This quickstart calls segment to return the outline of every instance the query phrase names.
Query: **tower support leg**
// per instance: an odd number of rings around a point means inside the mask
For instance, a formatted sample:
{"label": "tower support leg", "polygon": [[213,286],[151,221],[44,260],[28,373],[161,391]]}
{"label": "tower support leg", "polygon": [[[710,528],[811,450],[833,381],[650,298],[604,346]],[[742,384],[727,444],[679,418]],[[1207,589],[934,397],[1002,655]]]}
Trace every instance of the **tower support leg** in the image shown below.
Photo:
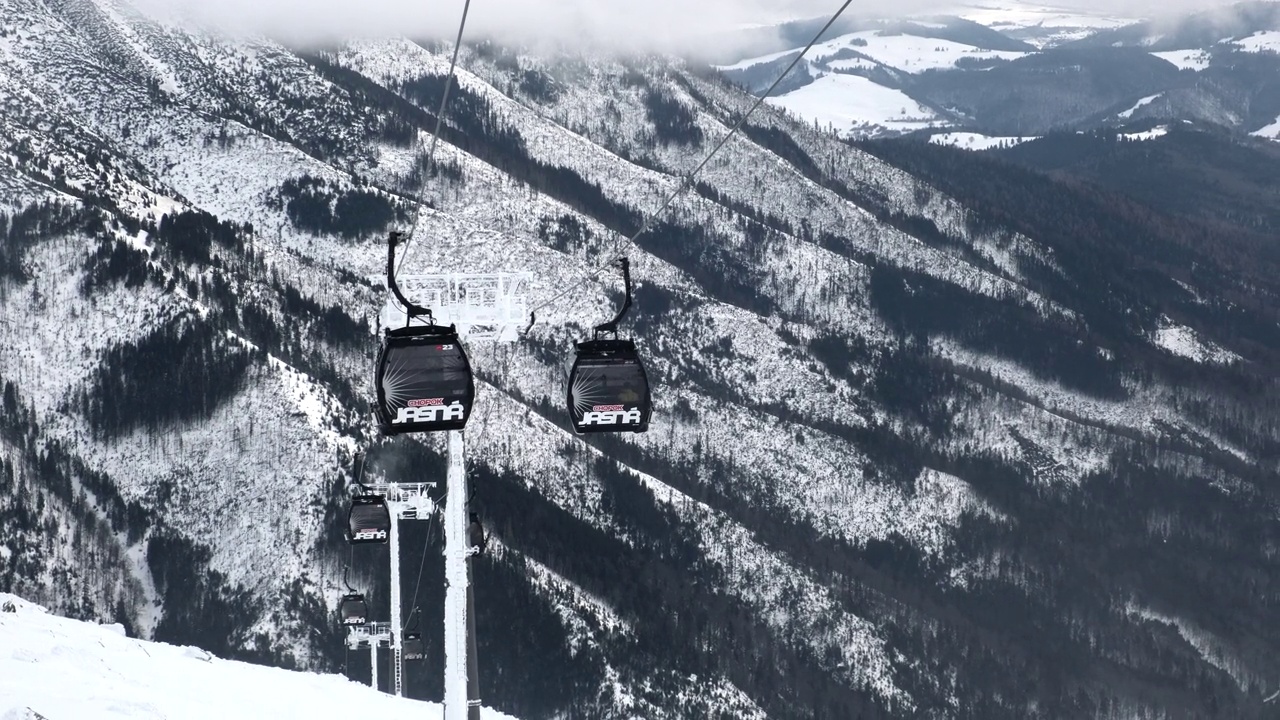
{"label": "tower support leg", "polygon": [[448,439],[448,491],[444,512],[446,566],[445,649],[445,720],[478,720],[480,705],[474,631],[473,599],[470,581],[470,560],[467,532],[468,522],[466,504],[468,493],[464,459],[464,444],[462,431],[450,431]]}
{"label": "tower support leg", "polygon": [[402,640],[403,625],[401,582],[401,573],[398,511],[394,510],[391,513],[391,521],[389,542],[390,546],[391,582],[391,613],[390,624],[391,628],[390,649],[392,668],[394,695],[403,696]]}

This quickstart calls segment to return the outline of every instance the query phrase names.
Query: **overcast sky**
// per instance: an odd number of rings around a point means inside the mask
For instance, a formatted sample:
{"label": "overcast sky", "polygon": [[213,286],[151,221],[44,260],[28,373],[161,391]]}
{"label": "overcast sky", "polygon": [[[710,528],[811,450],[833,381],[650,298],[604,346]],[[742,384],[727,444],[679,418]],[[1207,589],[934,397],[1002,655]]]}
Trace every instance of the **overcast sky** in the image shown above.
{"label": "overcast sky", "polygon": [[[468,20],[468,37],[495,36],[520,43],[578,41],[588,38],[603,46],[631,49],[690,50],[708,36],[737,27],[831,14],[842,0],[473,0]],[[234,32],[261,32],[300,41],[397,34],[454,37],[464,0],[134,0],[150,12],[169,14],[177,12]],[[1148,16],[1153,13],[1229,5],[1218,0],[1060,0],[1053,5],[1097,10],[1125,16]],[[1013,5],[1019,0],[856,0],[847,12],[861,14],[933,11],[955,13],[964,5]]]}

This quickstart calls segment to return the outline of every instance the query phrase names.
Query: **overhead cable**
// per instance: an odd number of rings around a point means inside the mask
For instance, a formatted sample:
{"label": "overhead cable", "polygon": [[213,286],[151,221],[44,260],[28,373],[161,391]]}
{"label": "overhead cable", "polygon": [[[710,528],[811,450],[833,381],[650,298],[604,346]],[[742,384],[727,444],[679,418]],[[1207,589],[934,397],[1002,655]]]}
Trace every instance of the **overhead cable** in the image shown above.
{"label": "overhead cable", "polygon": [[676,199],[692,187],[696,176],[710,161],[739,131],[750,117],[775,90],[819,40],[841,16],[853,1],[845,0],[841,6],[805,47],[780,74],[764,93],[760,94],[746,113],[742,115],[729,131],[691,172],[686,175],[683,181],[646,219],[639,229],[629,237],[620,238],[612,246],[608,257],[582,278],[548,300],[530,310],[530,320],[526,334],[536,321],[536,312],[557,302],[587,283],[598,279],[601,273],[622,257],[621,246],[634,243],[641,235],[647,232]]}
{"label": "overhead cable", "polygon": [[[435,129],[433,133],[427,156],[424,172],[429,175],[433,163],[435,150],[438,142],[454,76],[470,4],[470,0],[466,0],[456,38],[449,70],[445,83],[437,116]],[[396,276],[410,254],[415,233],[419,223],[422,208],[425,203],[425,191],[415,208],[412,224],[400,259],[395,269]],[[426,184],[426,176],[423,180],[424,192]]]}

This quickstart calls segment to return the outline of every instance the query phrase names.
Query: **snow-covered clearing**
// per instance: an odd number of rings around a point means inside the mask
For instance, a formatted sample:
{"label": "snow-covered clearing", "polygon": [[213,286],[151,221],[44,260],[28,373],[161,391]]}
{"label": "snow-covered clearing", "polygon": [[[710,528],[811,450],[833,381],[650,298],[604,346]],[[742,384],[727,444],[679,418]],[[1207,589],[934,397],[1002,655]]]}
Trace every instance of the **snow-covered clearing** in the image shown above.
{"label": "snow-covered clearing", "polygon": [[1168,134],[1169,130],[1168,126],[1164,125],[1160,125],[1149,130],[1138,132],[1121,134],[1120,137],[1127,140],[1135,140],[1140,141],[1151,140]]}
{"label": "snow-covered clearing", "polygon": [[1280,140],[1280,116],[1275,121],[1266,126],[1252,132],[1252,135],[1273,140]]}
{"label": "snow-covered clearing", "polygon": [[1038,139],[1038,136],[988,136],[980,133],[966,132],[955,132],[931,135],[928,141],[934,144],[955,146],[963,149],[979,151],[999,147],[1005,145],[1014,145]]}
{"label": "snow-covered clearing", "polygon": [[[0,611],[0,719],[15,720],[38,717],[48,720],[116,719],[215,720],[233,717],[240,720],[309,717],[377,717],[383,720],[417,720],[442,716],[441,705],[393,697],[339,676],[297,672],[221,659],[195,647],[182,647],[128,638],[119,625],[98,625],[58,617],[16,596],[0,593],[0,608],[14,607],[12,612]],[[481,716],[491,720],[513,720],[508,716],[485,709]]]}
{"label": "snow-covered clearing", "polygon": [[788,110],[809,121],[815,121],[821,126],[832,126],[843,133],[878,128],[888,131],[907,132],[924,128],[945,126],[949,123],[899,90],[888,88],[860,76],[834,74],[819,78],[812,83],[780,97],[768,99],[769,103]]}
{"label": "snow-covered clearing", "polygon": [[1157,52],[1150,53],[1154,56],[1171,63],[1181,70],[1191,69],[1189,70],[1200,71],[1210,66],[1211,57],[1205,51],[1197,49],[1181,50]]}
{"label": "snow-covered clearing", "polygon": [[[807,55],[805,60],[816,65],[838,69],[871,68],[877,64],[910,73],[917,73],[932,69],[953,69],[963,59],[998,59],[1011,60],[1027,55],[1023,52],[990,50],[950,40],[882,30],[870,30],[846,34],[815,45]],[[746,59],[729,65],[719,66],[724,70],[739,70],[793,56],[799,48]],[[842,58],[837,56],[851,51],[869,58],[872,62],[857,58]]]}
{"label": "snow-covered clearing", "polygon": [[932,69],[951,69],[957,67],[957,63],[965,59],[997,59],[1010,60],[1022,57],[1027,53],[1011,51],[994,51],[944,39],[905,34],[888,34],[881,31],[864,31],[847,35],[815,47],[812,60],[816,61],[826,55],[848,48],[868,57],[883,65],[910,73],[918,73]]}
{"label": "snow-covered clearing", "polygon": [[1223,42],[1234,46],[1238,49],[1245,52],[1252,52],[1257,53],[1261,52],[1280,53],[1280,31],[1272,30],[1258,31],[1247,37]]}

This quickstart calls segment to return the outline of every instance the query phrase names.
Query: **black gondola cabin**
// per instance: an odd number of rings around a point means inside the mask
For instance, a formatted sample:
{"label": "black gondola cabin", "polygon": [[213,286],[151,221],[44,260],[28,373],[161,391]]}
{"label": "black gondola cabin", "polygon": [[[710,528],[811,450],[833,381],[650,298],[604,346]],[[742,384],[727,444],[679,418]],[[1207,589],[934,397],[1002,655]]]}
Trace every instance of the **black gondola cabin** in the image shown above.
{"label": "black gondola cabin", "polygon": [[576,358],[570,372],[567,401],[574,430],[578,433],[609,432],[646,432],[651,416],[651,399],[648,379],[633,342],[625,339],[597,340],[578,342]]}
{"label": "black gondola cabin", "polygon": [[402,656],[404,660],[411,661],[421,661],[425,659],[425,648],[420,631],[406,631],[403,636],[402,649]]}
{"label": "black gondola cabin", "polygon": [[465,427],[473,405],[475,392],[470,365],[454,326],[435,325],[431,309],[416,304],[403,295],[396,281],[395,248],[405,239],[402,232],[390,232],[388,240],[387,284],[394,297],[405,308],[406,327],[386,330],[378,358],[375,381],[380,429],[385,436],[404,433],[459,430]]}
{"label": "black gondola cabin", "polygon": [[388,542],[391,528],[391,518],[384,497],[376,495],[362,495],[353,497],[348,516],[348,539],[351,544],[366,544],[377,543],[384,544]]}
{"label": "black gondola cabin", "polygon": [[356,593],[344,595],[339,606],[339,614],[342,625],[347,626],[362,626],[368,623],[368,608],[363,595]]}
{"label": "black gondola cabin", "polygon": [[377,408],[382,434],[387,435],[415,432],[428,432],[464,429],[474,402],[475,389],[470,365],[454,328],[429,325],[387,330],[378,360],[376,383],[377,389]]}

